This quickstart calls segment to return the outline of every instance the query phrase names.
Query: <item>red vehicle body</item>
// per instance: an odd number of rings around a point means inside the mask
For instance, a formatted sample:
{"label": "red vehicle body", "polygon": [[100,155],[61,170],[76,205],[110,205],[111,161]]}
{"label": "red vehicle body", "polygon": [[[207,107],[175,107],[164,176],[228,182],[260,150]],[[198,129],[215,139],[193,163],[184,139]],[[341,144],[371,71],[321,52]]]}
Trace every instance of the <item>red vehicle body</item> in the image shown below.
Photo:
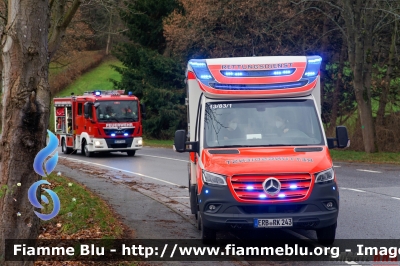
{"label": "red vehicle body", "polygon": [[55,128],[56,134],[62,147],[62,151],[67,154],[79,150],[88,157],[92,156],[96,152],[108,152],[119,151],[126,152],[130,156],[134,156],[136,151],[142,148],[142,118],[144,115],[144,106],[140,104],[138,98],[133,95],[120,95],[125,91],[95,91],[93,92],[87,92],[82,96],[74,96],[59,98],[54,98],[55,118]]}
{"label": "red vehicle body", "polygon": [[188,132],[179,129],[175,135],[174,147],[177,152],[190,152],[190,160],[188,173],[191,209],[196,216],[203,241],[214,241],[218,230],[289,228],[316,230],[319,242],[327,244],[334,242],[339,210],[339,194],[329,148],[343,148],[349,145],[347,130],[343,125],[336,128],[337,138],[326,138],[321,119],[319,67],[321,63],[321,56],[278,56],[274,57],[222,58],[189,61],[186,73],[187,80]]}

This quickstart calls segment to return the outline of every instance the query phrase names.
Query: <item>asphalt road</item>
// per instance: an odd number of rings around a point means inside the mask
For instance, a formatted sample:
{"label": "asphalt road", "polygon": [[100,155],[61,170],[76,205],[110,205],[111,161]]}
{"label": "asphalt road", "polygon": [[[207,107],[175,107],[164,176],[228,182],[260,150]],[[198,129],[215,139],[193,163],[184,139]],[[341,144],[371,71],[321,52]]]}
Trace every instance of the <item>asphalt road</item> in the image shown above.
{"label": "asphalt road", "polygon": [[[336,239],[399,239],[400,233],[399,221],[400,215],[400,166],[349,163],[335,162],[334,165],[338,180],[340,195],[340,209]],[[151,190],[151,185],[155,185],[160,193],[181,203],[180,212],[183,206],[189,207],[188,191],[183,187],[188,185],[187,175],[188,159],[188,153],[179,154],[170,149],[146,147],[136,153],[135,157],[129,157],[124,153],[112,153],[108,155],[98,155],[92,158],[83,157],[79,154],[65,156],[61,154],[61,158],[67,157],[69,161],[124,173],[124,177],[116,175],[116,179],[127,179],[131,176],[139,177]],[[297,231],[283,230],[281,234],[291,234],[294,238],[309,239],[316,239],[315,231],[295,230]],[[191,216],[186,209],[186,215]]]}

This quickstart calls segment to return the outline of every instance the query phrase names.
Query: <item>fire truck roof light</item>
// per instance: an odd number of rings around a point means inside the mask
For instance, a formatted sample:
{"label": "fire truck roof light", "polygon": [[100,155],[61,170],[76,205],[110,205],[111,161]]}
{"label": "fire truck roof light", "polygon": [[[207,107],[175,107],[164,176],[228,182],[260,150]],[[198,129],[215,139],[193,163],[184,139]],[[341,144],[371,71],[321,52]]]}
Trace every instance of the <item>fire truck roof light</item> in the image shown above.
{"label": "fire truck roof light", "polygon": [[132,96],[133,94],[130,90],[128,93],[129,96]]}
{"label": "fire truck roof light", "polygon": [[102,95],[101,94],[101,91],[95,91],[95,95],[98,96]]}

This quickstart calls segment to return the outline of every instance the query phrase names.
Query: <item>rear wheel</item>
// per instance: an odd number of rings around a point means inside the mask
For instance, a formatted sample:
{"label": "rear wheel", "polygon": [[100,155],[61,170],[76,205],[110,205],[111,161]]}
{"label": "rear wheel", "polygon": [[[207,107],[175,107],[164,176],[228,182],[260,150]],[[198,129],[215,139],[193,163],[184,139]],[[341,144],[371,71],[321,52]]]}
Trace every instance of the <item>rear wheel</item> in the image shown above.
{"label": "rear wheel", "polygon": [[72,149],[67,147],[66,144],[66,142],[64,138],[62,140],[62,146],[61,144],[62,148],[62,152],[65,154],[71,154],[73,150]]}
{"label": "rear wheel", "polygon": [[136,152],[136,150],[129,150],[131,151],[127,151],[127,155],[130,156],[134,156]]}
{"label": "rear wheel", "polygon": [[334,242],[336,233],[337,223],[336,223],[332,225],[324,228],[318,229],[316,230],[318,242],[321,244],[326,245],[330,245]]}
{"label": "rear wheel", "polygon": [[205,227],[201,217],[201,213],[198,213],[198,220],[200,220],[201,226],[201,235],[202,243],[205,244],[214,244],[216,241],[216,231],[212,229]]}

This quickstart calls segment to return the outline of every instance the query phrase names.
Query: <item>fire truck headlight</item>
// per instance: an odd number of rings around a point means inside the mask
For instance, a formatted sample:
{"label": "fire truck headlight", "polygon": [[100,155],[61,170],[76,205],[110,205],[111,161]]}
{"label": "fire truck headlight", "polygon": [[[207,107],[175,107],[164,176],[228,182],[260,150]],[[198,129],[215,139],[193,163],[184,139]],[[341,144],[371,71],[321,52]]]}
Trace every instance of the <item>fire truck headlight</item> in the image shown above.
{"label": "fire truck headlight", "polygon": [[316,174],[316,177],[315,182],[318,183],[330,182],[331,181],[334,179],[334,173],[333,168],[331,168],[329,169],[324,171]]}
{"label": "fire truck headlight", "polygon": [[101,141],[96,141],[94,142],[95,146],[97,146],[101,145]]}
{"label": "fire truck headlight", "polygon": [[203,181],[208,184],[219,185],[227,185],[226,180],[226,176],[213,173],[209,172],[203,170]]}
{"label": "fire truck headlight", "polygon": [[140,139],[137,141],[138,145],[142,145],[143,143],[142,139]]}

